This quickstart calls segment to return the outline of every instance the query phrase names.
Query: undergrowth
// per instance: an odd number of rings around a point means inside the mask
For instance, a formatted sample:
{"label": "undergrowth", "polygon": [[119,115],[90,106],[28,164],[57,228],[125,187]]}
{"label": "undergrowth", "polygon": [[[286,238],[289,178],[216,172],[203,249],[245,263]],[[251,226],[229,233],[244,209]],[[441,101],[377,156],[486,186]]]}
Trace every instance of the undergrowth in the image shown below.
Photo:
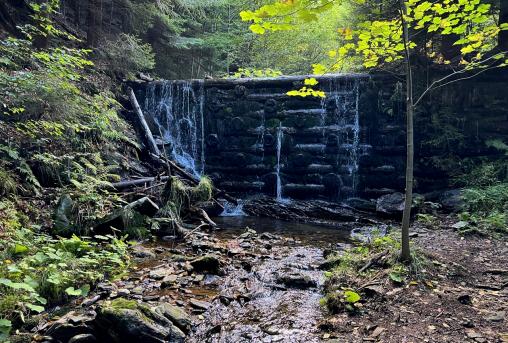
{"label": "undergrowth", "polygon": [[393,232],[383,237],[374,237],[370,240],[359,244],[342,252],[329,256],[322,266],[325,270],[325,297],[321,299],[321,303],[329,312],[334,313],[346,311],[353,313],[357,313],[367,299],[366,285],[379,285],[389,282],[399,285],[423,278],[423,272],[426,261],[421,252],[412,246],[411,262],[407,265],[399,260],[400,250],[400,240]]}
{"label": "undergrowth", "polygon": [[39,232],[37,227],[26,227],[29,219],[17,211],[13,202],[8,200],[1,200],[0,205],[0,225],[2,238],[0,242],[0,318],[3,323],[0,327],[0,337],[6,337],[11,329],[22,325],[26,317],[43,311],[46,307],[61,303],[73,296],[85,296],[96,282],[121,275],[129,265],[129,261],[125,239],[112,236],[99,236],[97,241],[75,236],[68,238],[54,238],[46,234]]}
{"label": "undergrowth", "polygon": [[461,234],[472,234],[493,236],[508,235],[508,147],[502,140],[488,140],[486,145],[504,154],[504,158],[502,157],[496,161],[485,161],[474,167],[458,179],[465,187],[462,193],[462,197],[464,202],[464,211],[458,215],[459,222],[453,225]]}

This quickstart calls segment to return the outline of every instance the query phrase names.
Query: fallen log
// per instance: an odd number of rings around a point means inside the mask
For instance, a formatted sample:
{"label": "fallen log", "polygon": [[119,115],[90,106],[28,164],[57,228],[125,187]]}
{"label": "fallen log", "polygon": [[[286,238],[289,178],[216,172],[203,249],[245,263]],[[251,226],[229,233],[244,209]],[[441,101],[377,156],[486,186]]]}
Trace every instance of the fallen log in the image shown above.
{"label": "fallen log", "polygon": [[167,176],[163,176],[159,178],[155,177],[149,177],[140,179],[132,180],[121,181],[116,183],[113,183],[112,186],[117,190],[122,190],[127,188],[150,184],[157,181],[166,181],[170,178]]}
{"label": "fallen log", "polygon": [[201,208],[191,207],[190,210],[191,213],[197,216],[201,217],[201,218],[205,223],[214,228],[218,226],[213,220],[212,221],[206,212],[206,211]]}
{"label": "fallen log", "polygon": [[160,155],[160,151],[157,146],[154,139],[151,131],[148,125],[141,109],[139,105],[134,92],[132,88],[128,89],[129,94],[129,98],[141,125],[145,138],[149,152],[156,155]]}
{"label": "fallen log", "polygon": [[[196,185],[200,182],[195,177],[176,164],[176,163],[167,158],[163,156],[154,156],[152,153],[152,157],[161,160],[170,165],[173,170],[175,171],[182,177],[194,185]],[[215,187],[213,187],[214,194],[214,198],[221,197],[231,203],[238,205],[238,200],[230,196],[225,192]]]}
{"label": "fallen log", "polygon": [[114,229],[122,231],[126,229],[134,211],[140,215],[145,215],[149,217],[153,217],[158,212],[159,208],[149,197],[143,197],[115,211],[101,220],[100,222],[93,226],[93,230],[94,234],[102,234],[114,231]]}

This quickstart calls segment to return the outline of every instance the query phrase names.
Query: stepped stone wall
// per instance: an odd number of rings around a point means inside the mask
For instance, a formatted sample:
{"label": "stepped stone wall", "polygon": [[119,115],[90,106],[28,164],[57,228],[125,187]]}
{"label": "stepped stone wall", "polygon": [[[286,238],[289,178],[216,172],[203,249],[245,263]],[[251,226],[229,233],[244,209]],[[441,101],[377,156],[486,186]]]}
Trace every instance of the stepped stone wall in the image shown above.
{"label": "stepped stone wall", "polygon": [[[318,87],[326,92],[326,98],[287,96],[287,91],[302,87],[305,76],[261,79],[162,81],[138,85],[136,92],[155,134],[161,132],[166,146],[173,156],[197,174],[204,172],[221,188],[229,192],[244,194],[266,194],[286,198],[341,200],[352,197],[375,198],[404,188],[405,145],[405,128],[404,97],[401,83],[392,77],[377,75],[349,74],[318,78]],[[471,82],[464,82],[432,94],[417,113],[415,128],[416,134],[416,190],[421,193],[450,187],[450,179],[464,158],[488,158],[500,153],[485,145],[486,137],[508,140],[508,81],[493,76]]]}

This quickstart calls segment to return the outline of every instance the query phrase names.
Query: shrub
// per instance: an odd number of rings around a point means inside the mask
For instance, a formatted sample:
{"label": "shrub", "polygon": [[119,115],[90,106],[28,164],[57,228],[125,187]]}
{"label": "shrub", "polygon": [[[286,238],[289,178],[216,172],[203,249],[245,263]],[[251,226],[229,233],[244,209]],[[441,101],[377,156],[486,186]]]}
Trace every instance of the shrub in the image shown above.
{"label": "shrub", "polygon": [[155,63],[155,57],[150,44],[145,44],[138,38],[132,35],[123,33],[111,40],[104,40],[101,44],[98,50],[98,65],[103,69],[114,74],[117,74],[122,77],[132,78],[135,71],[143,72],[153,70]]}
{"label": "shrub", "polygon": [[463,195],[468,210],[474,212],[489,213],[493,211],[508,211],[508,182],[480,188],[469,188],[464,190]]}

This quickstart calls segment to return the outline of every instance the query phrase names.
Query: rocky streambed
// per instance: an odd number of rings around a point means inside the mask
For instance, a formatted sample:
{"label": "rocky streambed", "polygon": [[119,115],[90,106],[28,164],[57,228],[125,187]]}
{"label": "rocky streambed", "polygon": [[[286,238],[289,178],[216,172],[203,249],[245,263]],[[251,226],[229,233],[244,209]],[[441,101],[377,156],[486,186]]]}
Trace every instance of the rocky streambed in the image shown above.
{"label": "rocky streambed", "polygon": [[57,342],[94,342],[98,341],[153,342],[319,342],[321,335],[316,327],[322,315],[319,303],[323,273],[318,269],[327,249],[343,249],[349,233],[333,228],[244,217],[218,219],[219,226],[228,229],[208,234],[197,232],[185,242],[160,241],[134,247],[135,263],[130,274],[115,282],[99,284],[95,291],[58,319],[41,324],[36,328],[40,335],[38,341]]}

